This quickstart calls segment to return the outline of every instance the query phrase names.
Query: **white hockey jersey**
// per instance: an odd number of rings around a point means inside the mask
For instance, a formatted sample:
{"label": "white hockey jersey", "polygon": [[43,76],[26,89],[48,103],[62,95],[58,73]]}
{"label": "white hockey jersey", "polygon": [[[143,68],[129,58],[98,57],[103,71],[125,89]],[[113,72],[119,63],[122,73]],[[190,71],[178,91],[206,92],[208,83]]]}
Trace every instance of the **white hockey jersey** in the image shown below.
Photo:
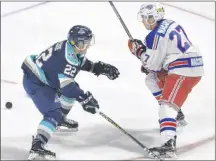
{"label": "white hockey jersey", "polygon": [[158,26],[153,29],[146,37],[144,43],[147,48],[146,52],[141,55],[141,60],[144,67],[153,72],[159,71],[163,68],[168,71],[168,73],[192,77],[203,76],[204,74],[202,57],[197,47],[192,44],[189,40],[185,32],[182,27],[178,24],[171,20],[163,19]]}

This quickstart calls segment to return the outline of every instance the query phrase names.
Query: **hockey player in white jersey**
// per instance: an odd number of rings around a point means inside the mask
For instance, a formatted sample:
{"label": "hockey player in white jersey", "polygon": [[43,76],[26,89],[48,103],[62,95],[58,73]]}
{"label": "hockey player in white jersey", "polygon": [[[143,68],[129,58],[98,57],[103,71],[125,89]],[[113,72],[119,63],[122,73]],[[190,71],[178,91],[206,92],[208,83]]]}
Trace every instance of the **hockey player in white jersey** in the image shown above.
{"label": "hockey player in white jersey", "polygon": [[155,147],[150,149],[161,157],[176,157],[176,142],[177,134],[176,136],[177,118],[176,117],[186,99],[193,88],[201,79],[204,73],[202,57],[197,47],[190,42],[183,28],[174,21],[166,19],[164,17],[165,12],[163,7],[158,3],[156,4],[147,4],[142,5],[138,14],[139,18],[142,22],[147,30],[151,31],[146,37],[143,44],[140,40],[135,39],[128,41],[128,46],[130,50],[142,63],[142,71],[147,74],[146,79],[146,84],[150,90],[157,99],[160,105],[159,110],[160,132],[163,145],[159,147]]}

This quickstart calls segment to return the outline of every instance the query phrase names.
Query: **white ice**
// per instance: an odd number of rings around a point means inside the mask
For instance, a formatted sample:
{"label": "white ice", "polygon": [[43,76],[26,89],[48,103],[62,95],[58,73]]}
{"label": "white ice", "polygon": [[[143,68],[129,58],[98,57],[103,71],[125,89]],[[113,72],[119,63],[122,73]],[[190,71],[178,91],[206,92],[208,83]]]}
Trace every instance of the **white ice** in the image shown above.
{"label": "white ice", "polygon": [[[100,60],[114,65],[119,68],[121,74],[119,79],[112,81],[103,76],[96,77],[93,75],[85,72],[79,73],[76,79],[82,89],[91,91],[100,104],[100,109],[144,144],[149,147],[159,144],[158,107],[157,103],[148,90],[144,83],[145,75],[140,72],[140,63],[129,51],[127,47],[128,37],[118,19],[114,13],[108,2],[54,2],[10,16],[2,18],[1,22],[1,79],[19,83],[16,84],[1,82],[1,159],[26,159],[31,145],[31,137],[36,131],[39,122],[41,121],[42,117],[26,94],[22,86],[22,71],[20,67],[22,62],[27,55],[33,54],[37,54],[57,41],[65,39],[68,31],[73,25],[82,24],[90,27],[93,31],[96,37],[96,44],[89,51],[87,57],[94,61]],[[215,26],[213,22],[189,13],[165,6],[166,12],[166,17],[174,20],[182,25],[186,31],[190,40],[200,48],[204,58],[205,75],[189,96],[182,109],[189,124],[179,135],[177,143],[180,152],[179,159],[192,159],[197,160],[202,159],[213,160],[215,157],[215,147],[214,143],[215,129],[215,38]],[[83,111],[80,105],[77,102],[69,114],[69,117],[79,122],[80,125],[78,133],[71,135],[55,135],[49,142],[48,147],[57,153],[57,158],[66,160],[77,159],[89,159],[93,160],[102,159],[114,159],[118,160],[129,159],[142,159],[146,154],[136,143],[122,133],[108,122],[98,115],[92,115]],[[115,4],[127,26],[134,37],[142,40],[148,32],[145,30],[143,25],[137,21],[137,12],[142,3],[138,2],[116,2]],[[2,12],[11,11],[10,5],[3,2],[1,6]],[[11,101],[14,107],[10,110],[5,108],[5,101]],[[15,7],[14,2],[10,2],[11,6]],[[210,12],[215,12],[214,9]]]}

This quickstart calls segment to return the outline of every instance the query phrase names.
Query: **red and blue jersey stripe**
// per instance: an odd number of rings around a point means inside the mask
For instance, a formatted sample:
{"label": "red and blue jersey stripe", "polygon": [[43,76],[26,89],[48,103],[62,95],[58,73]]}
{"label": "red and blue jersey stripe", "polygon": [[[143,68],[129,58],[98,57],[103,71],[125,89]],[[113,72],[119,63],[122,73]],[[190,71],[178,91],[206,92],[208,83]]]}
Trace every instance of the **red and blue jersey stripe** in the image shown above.
{"label": "red and blue jersey stripe", "polygon": [[184,67],[191,68],[196,67],[203,66],[202,56],[197,56],[199,57],[193,57],[185,58],[177,59],[169,64],[168,69],[169,70],[171,70],[177,68],[186,68]]}

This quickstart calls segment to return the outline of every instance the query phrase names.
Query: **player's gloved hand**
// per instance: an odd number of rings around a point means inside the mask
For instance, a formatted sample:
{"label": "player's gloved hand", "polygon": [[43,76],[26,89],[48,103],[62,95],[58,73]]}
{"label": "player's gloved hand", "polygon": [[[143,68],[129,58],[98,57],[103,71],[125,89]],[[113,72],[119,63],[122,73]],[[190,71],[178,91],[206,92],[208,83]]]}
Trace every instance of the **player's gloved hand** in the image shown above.
{"label": "player's gloved hand", "polygon": [[99,62],[94,64],[93,73],[98,76],[101,75],[105,75],[111,80],[115,80],[113,79],[119,78],[117,77],[121,74],[120,73],[117,68],[109,64],[104,63],[100,61]]}
{"label": "player's gloved hand", "polygon": [[128,40],[128,45],[129,49],[133,55],[135,55],[139,60],[140,58],[142,53],[146,51],[146,47],[141,40],[135,39],[131,40]]}
{"label": "player's gloved hand", "polygon": [[158,87],[162,89],[164,87],[166,76],[168,75],[168,71],[164,70],[166,69],[161,69],[160,71],[156,72],[156,75],[158,79],[157,85],[160,86]]}
{"label": "player's gloved hand", "polygon": [[149,73],[149,72],[142,64],[141,68],[141,72],[146,74],[147,76]]}
{"label": "player's gloved hand", "polygon": [[161,81],[165,81],[166,76],[168,75],[168,71],[166,71],[166,70],[162,68],[160,71],[156,72],[157,78]]}
{"label": "player's gloved hand", "polygon": [[77,98],[77,100],[82,106],[84,110],[93,114],[95,114],[97,109],[99,109],[98,101],[97,101],[89,91],[88,90],[85,94],[81,95]]}

